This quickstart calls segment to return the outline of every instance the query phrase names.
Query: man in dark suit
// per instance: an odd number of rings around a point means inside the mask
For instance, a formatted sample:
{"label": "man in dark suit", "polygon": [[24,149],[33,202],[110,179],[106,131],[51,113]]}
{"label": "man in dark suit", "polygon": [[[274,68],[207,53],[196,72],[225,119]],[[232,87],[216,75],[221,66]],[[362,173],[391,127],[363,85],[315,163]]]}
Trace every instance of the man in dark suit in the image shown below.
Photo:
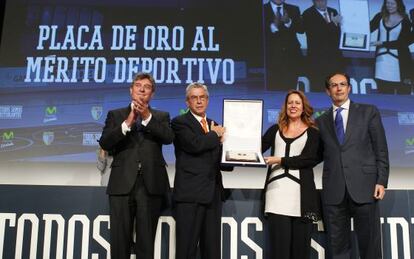
{"label": "man in dark suit", "polygon": [[378,204],[378,200],[383,199],[387,185],[389,173],[388,149],[384,130],[379,111],[375,106],[351,102],[348,96],[351,89],[349,76],[342,73],[335,73],[326,78],[326,92],[332,98],[333,107],[317,119],[317,124],[319,128],[322,141],[322,153],[324,164],[323,168],[322,193],[325,212],[325,223],[334,259],[350,258],[350,241],[351,217],[354,217],[354,228],[357,235],[360,255],[361,259],[377,259],[382,258],[381,243],[381,233]]}
{"label": "man in dark suit", "polygon": [[299,73],[301,72],[303,60],[299,42],[295,33],[303,33],[303,27],[299,9],[297,6],[284,3],[286,0],[272,0],[264,5],[264,15],[265,23],[264,23],[266,54],[265,52],[266,68],[266,82],[268,90],[286,90],[296,88]]}
{"label": "man in dark suit", "polygon": [[162,154],[162,145],[172,143],[174,134],[170,126],[170,118],[168,113],[150,108],[149,103],[154,94],[155,84],[153,77],[146,73],[140,73],[135,78],[130,87],[131,102],[127,107],[109,111],[105,123],[101,139],[99,143],[104,150],[112,151],[113,157],[112,168],[107,190],[109,196],[110,214],[110,232],[111,258],[122,259],[130,258],[132,243],[134,218],[136,222],[136,239],[135,252],[137,258],[153,259],[154,253],[154,242],[157,225],[162,205],[163,197],[169,189],[169,184],[165,166],[166,164]]}
{"label": "man in dark suit", "polygon": [[307,55],[306,59],[307,69],[307,73],[309,77],[312,91],[324,91],[324,80],[326,74],[330,74],[336,71],[343,71],[343,59],[341,51],[339,50],[340,32],[340,22],[342,18],[335,9],[327,6],[327,0],[312,0],[313,6],[305,10],[302,15],[304,27],[307,39]]}
{"label": "man in dark suit", "polygon": [[414,42],[414,8],[410,10],[409,13],[410,18],[412,26],[411,39],[411,44],[413,44]]}
{"label": "man in dark suit", "polygon": [[221,257],[221,225],[222,193],[223,189],[220,168],[222,136],[225,130],[222,126],[217,125],[210,119],[205,116],[209,98],[208,88],[204,85],[199,83],[191,83],[186,90],[186,102],[190,112],[172,119],[172,127],[175,134],[174,147],[175,145],[176,167],[173,196],[175,203],[176,237],[176,259],[195,259],[197,254],[197,244],[200,244],[201,259],[216,259]]}

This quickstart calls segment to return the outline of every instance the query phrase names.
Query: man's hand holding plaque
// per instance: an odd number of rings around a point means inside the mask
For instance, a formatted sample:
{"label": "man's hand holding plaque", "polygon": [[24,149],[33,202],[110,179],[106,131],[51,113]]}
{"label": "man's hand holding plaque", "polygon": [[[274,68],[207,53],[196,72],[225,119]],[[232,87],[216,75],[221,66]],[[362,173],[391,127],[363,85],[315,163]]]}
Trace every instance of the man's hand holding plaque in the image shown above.
{"label": "man's hand holding plaque", "polygon": [[215,132],[218,136],[219,138],[220,136],[220,141],[223,142],[224,140],[225,127],[224,127],[220,125],[215,125],[213,120],[211,123],[210,129]]}

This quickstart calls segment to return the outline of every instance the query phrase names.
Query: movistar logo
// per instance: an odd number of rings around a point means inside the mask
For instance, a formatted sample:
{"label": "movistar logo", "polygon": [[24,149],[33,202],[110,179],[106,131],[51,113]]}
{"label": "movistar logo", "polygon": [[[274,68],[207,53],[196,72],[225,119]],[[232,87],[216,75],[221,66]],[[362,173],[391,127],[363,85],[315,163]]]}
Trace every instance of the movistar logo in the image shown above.
{"label": "movistar logo", "polygon": [[189,109],[189,108],[185,109],[180,109],[179,114],[182,115],[188,113]]}
{"label": "movistar logo", "polygon": [[412,138],[405,139],[407,140],[405,142],[407,146],[414,146],[414,137]]}
{"label": "movistar logo", "polygon": [[407,138],[405,141],[405,153],[406,155],[414,153],[414,137],[410,137],[412,138]]}
{"label": "movistar logo", "polygon": [[316,111],[317,112],[314,112],[313,116],[315,117],[313,118],[317,118],[326,112],[324,111]]}
{"label": "movistar logo", "polygon": [[52,121],[56,121],[57,119],[57,107],[55,106],[49,106],[45,108],[45,116],[43,120],[44,123]]}
{"label": "movistar logo", "polygon": [[14,132],[12,131],[8,131],[10,132],[4,132],[2,136],[4,142],[5,141],[10,141],[14,139]]}
{"label": "movistar logo", "polygon": [[49,106],[51,107],[46,107],[45,112],[46,115],[55,115],[57,113],[57,109],[56,106]]}

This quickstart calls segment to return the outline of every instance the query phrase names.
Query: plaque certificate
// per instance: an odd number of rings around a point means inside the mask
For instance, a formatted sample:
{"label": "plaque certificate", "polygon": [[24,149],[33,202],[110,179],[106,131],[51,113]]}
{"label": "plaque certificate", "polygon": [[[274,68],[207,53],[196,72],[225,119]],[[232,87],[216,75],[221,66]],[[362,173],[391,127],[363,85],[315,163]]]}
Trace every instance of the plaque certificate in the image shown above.
{"label": "plaque certificate", "polygon": [[367,44],[367,36],[366,34],[356,33],[344,33],[343,38],[343,46],[348,48],[352,48],[365,49],[365,47]]}
{"label": "plaque certificate", "polygon": [[261,138],[262,126],[263,104],[263,100],[247,100],[225,99],[223,105],[223,125],[226,129],[223,145],[222,163],[227,164],[245,166],[266,166],[261,151]]}
{"label": "plaque certificate", "polygon": [[369,51],[370,45],[370,25],[369,17],[368,0],[339,0],[340,13],[342,17],[341,26],[341,30],[340,49],[350,50],[354,50]]}

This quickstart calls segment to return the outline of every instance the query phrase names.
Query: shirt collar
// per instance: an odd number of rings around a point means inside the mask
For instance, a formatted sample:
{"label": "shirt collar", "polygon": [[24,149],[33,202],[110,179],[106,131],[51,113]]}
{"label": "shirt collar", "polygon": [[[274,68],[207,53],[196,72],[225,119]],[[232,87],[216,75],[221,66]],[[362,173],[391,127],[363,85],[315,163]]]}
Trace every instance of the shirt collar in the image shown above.
{"label": "shirt collar", "polygon": [[283,10],[284,4],[283,3],[280,5],[275,4],[273,1],[270,1],[270,3],[272,7],[273,10],[276,10],[277,7],[281,7],[281,10]]}
{"label": "shirt collar", "polygon": [[317,10],[323,17],[325,12],[328,13],[329,16],[328,8],[327,8],[323,11],[315,7],[316,11]]}
{"label": "shirt collar", "polygon": [[[350,104],[350,99],[348,98],[346,102],[340,106],[341,107],[345,110],[349,110]],[[335,105],[333,104],[332,103],[333,111],[336,111],[339,107]]]}
{"label": "shirt collar", "polygon": [[204,118],[206,121],[207,123],[207,116],[206,115],[203,117],[199,116],[195,114],[191,111],[190,112],[197,120],[197,121],[201,123],[201,120]]}

